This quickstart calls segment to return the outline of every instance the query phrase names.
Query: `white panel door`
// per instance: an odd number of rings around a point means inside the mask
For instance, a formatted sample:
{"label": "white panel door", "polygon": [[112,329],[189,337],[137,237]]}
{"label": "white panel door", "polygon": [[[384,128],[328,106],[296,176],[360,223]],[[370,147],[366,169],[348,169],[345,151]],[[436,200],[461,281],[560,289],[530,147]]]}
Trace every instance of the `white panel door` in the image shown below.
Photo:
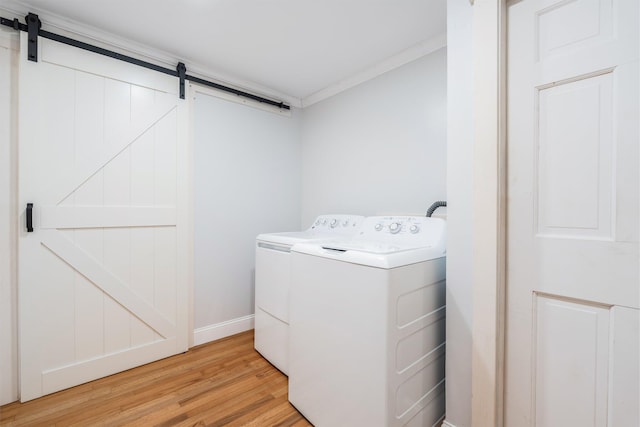
{"label": "white panel door", "polygon": [[640,423],[639,404],[640,313],[639,241],[639,116],[640,74],[639,61],[639,2],[635,0],[526,0],[512,3],[508,10],[508,227],[505,426],[581,426],[637,427]]}
{"label": "white panel door", "polygon": [[[19,316],[21,401],[28,400],[187,350],[188,340],[188,237],[186,232],[187,154],[186,104],[177,95],[178,82],[176,78],[40,38],[40,62],[26,61],[26,34],[23,34],[20,67],[19,193],[21,230],[19,238]],[[25,205],[34,203],[33,232],[25,232]]]}

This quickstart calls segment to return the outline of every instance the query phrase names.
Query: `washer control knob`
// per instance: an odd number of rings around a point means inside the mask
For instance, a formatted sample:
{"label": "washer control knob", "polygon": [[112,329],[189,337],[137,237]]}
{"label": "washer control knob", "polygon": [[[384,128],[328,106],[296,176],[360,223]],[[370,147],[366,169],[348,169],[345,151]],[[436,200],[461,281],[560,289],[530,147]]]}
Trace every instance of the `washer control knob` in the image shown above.
{"label": "washer control knob", "polygon": [[381,231],[383,228],[383,224],[381,223],[377,223],[379,224],[376,224],[374,228],[375,228],[376,231]]}
{"label": "washer control knob", "polygon": [[325,225],[326,225],[327,221],[326,217],[325,219],[322,219],[322,224]]}
{"label": "washer control knob", "polygon": [[333,219],[330,223],[330,227],[333,228],[334,228],[338,225],[338,221],[337,219]]}
{"label": "washer control knob", "polygon": [[348,218],[347,220],[344,220],[342,224],[344,227],[348,226],[349,222]]}
{"label": "washer control knob", "polygon": [[401,224],[397,222],[396,222],[389,224],[389,231],[393,234],[397,234],[401,229]]}
{"label": "washer control knob", "polygon": [[419,232],[420,230],[419,226],[414,224],[410,228],[410,232],[413,234],[415,234]]}
{"label": "washer control knob", "polygon": [[318,218],[315,223],[315,225],[319,225],[320,224],[320,220]]}

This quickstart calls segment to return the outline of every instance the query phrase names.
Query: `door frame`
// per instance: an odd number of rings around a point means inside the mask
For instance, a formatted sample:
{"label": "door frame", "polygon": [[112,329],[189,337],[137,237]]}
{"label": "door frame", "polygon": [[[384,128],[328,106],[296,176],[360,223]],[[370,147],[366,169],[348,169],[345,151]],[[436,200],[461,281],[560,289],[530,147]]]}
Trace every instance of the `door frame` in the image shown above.
{"label": "door frame", "polygon": [[473,36],[474,110],[473,175],[473,264],[472,268],[473,302],[471,405],[473,426],[489,426],[504,427],[504,407],[506,267],[506,174],[507,170],[506,149],[506,53],[507,5],[512,0],[470,0],[473,6]]}

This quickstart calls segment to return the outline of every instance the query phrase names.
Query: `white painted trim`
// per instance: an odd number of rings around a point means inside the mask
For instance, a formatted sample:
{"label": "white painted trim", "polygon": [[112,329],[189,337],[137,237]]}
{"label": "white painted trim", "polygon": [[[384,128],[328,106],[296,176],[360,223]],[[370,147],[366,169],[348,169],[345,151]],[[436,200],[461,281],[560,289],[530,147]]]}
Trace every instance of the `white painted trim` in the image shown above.
{"label": "white painted trim", "polygon": [[223,99],[232,102],[269,112],[282,116],[291,117],[291,110],[282,109],[268,104],[266,104],[219,90],[194,83],[188,83],[192,90],[191,91],[194,100],[198,93]]}
{"label": "white painted trim", "polygon": [[419,43],[397,54],[378,63],[371,67],[352,76],[335,83],[302,99],[302,107],[304,108],[328,98],[381,75],[424,56],[432,53],[442,48],[446,47],[446,32],[437,36]]}
{"label": "white painted trim", "polygon": [[40,229],[66,229],[122,227],[169,226],[175,226],[177,222],[177,209],[173,207],[145,206],[41,206]]}
{"label": "white painted trim", "polygon": [[506,223],[505,219],[506,145],[505,59],[506,51],[506,0],[475,0],[473,10],[473,67],[475,94],[473,102],[474,119],[473,228],[473,314],[472,347],[472,426],[503,426],[504,398],[504,355],[505,285]]}
{"label": "white painted trim", "polygon": [[186,153],[187,158],[186,189],[181,195],[181,199],[186,202],[186,209],[183,211],[186,216],[186,238],[188,245],[188,249],[185,254],[186,262],[184,266],[188,271],[185,273],[188,284],[187,307],[188,305],[188,320],[187,324],[188,336],[187,348],[194,347],[195,301],[195,232],[195,186],[194,121],[195,111],[194,100],[195,92],[192,85],[186,85],[186,120],[180,124],[187,127],[186,132],[188,136],[187,141]]}
{"label": "white painted trim", "polygon": [[[215,73],[206,69],[202,66],[194,65],[191,63],[187,63],[188,74],[192,76],[201,78],[209,81],[216,82],[229,87],[264,97],[276,101],[281,101],[293,107],[302,108],[302,101],[297,97],[272,90],[264,86],[253,83],[248,81],[235,78],[227,74]],[[227,94],[230,96],[236,96],[232,94]],[[249,102],[253,101],[245,99]]]}
{"label": "white painted trim", "polygon": [[194,297],[195,281],[194,274],[195,266],[194,241],[195,237],[194,220],[195,211],[194,190],[194,149],[192,121],[193,117],[192,88],[186,84],[185,93],[186,100],[178,100],[178,110],[179,114],[178,129],[179,135],[184,135],[185,139],[177,153],[179,157],[178,165],[182,166],[178,170],[179,177],[177,202],[180,207],[178,215],[178,232],[176,236],[181,247],[185,248],[179,263],[178,276],[186,280],[187,293],[180,293],[180,298],[177,302],[179,307],[184,307],[187,311],[187,315],[182,318],[181,324],[177,325],[180,331],[185,330],[186,342],[180,342],[181,347],[187,349],[193,346],[194,314]]}
{"label": "white painted trim", "polygon": [[268,98],[282,101],[296,107],[301,107],[301,101],[296,97],[282,93],[256,83],[234,77],[219,70],[213,70],[187,58],[177,57],[164,51],[139,43],[56,14],[40,8],[33,7],[18,1],[4,0],[0,11],[7,11],[4,17],[11,18],[17,17],[21,20],[29,12],[37,13],[44,24],[46,30],[55,32],[109,49],[119,51],[133,57],[169,68],[174,69],[179,62],[183,62],[187,65],[188,74]]}
{"label": "white painted trim", "polygon": [[14,30],[4,27],[0,29],[0,47],[9,49],[15,51],[19,51],[19,36]]}
{"label": "white painted trim", "polygon": [[0,251],[1,260],[0,265],[0,406],[19,399],[17,324],[17,252],[16,254],[18,228],[17,201],[17,118],[15,111],[17,104],[17,71],[19,39],[16,34],[2,30],[0,34],[0,49],[3,57],[0,74],[4,77],[0,83],[0,90],[3,94],[0,107],[0,163],[2,170],[0,174],[0,191],[2,198],[0,202]]}
{"label": "white painted trim", "polygon": [[450,423],[446,420],[444,420],[442,424],[442,427],[456,427],[455,425]]}
{"label": "white painted trim", "polygon": [[255,315],[250,315],[203,327],[194,330],[194,336],[193,345],[195,346],[203,344],[243,332],[254,328],[254,319]]}
{"label": "white painted trim", "polygon": [[[160,358],[165,358],[176,354],[176,337],[143,345],[136,348],[125,350],[83,361],[78,362],[68,366],[63,366],[42,372],[42,389],[44,394],[48,394],[94,380],[127,370],[134,366],[139,366],[156,361]],[[23,402],[31,399],[22,399]]]}

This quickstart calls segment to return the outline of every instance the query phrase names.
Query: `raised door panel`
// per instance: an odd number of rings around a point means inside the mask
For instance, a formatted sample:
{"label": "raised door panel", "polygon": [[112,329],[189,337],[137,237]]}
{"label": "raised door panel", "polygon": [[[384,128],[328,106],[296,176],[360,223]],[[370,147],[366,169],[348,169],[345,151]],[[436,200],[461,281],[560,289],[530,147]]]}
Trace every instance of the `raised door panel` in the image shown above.
{"label": "raised door panel", "polygon": [[614,157],[615,149],[611,106],[612,108],[613,77],[610,73],[552,85],[538,90],[537,167],[537,220],[538,236],[613,239],[613,215],[615,203]]}
{"label": "raised door panel", "polygon": [[535,416],[535,426],[573,425],[603,427],[607,425],[607,409],[609,389],[609,377],[610,323],[610,307],[564,300],[537,294],[533,303],[535,308],[535,331],[533,349],[534,386]]}

